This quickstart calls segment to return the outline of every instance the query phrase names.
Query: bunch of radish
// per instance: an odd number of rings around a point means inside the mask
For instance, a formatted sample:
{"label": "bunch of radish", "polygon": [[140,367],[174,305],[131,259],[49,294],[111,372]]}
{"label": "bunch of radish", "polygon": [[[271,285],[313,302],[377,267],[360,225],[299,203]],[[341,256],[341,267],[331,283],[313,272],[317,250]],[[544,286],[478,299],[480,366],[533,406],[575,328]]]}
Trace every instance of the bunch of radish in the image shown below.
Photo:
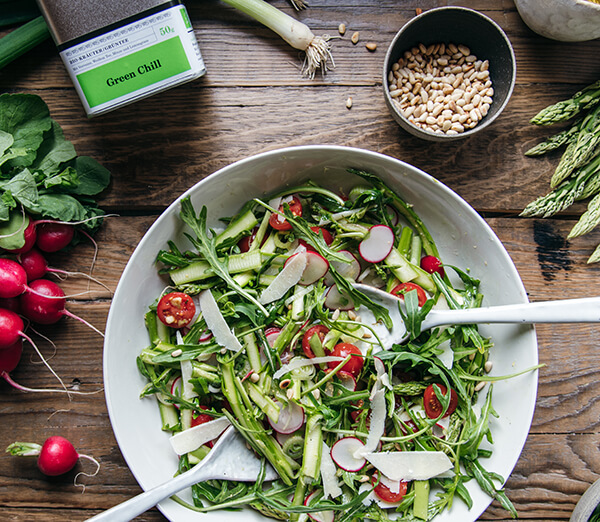
{"label": "bunch of radish", "polygon": [[[15,250],[3,250],[4,257],[0,257],[0,376],[12,386],[23,391],[56,391],[63,392],[67,390],[36,390],[19,385],[11,379],[10,374],[17,366],[21,356],[23,339],[31,344],[44,363],[59,380],[29,335],[25,333],[27,324],[49,325],[58,322],[64,315],[79,320],[101,335],[100,331],[86,321],[67,310],[65,306],[67,297],[58,284],[44,277],[48,274],[58,274],[62,276],[77,274],[49,267],[48,263],[42,252],[57,252],[70,244],[74,236],[74,227],[70,224],[59,222],[30,220],[29,224],[23,232],[25,241],[23,246]],[[100,283],[89,276],[94,281]]]}

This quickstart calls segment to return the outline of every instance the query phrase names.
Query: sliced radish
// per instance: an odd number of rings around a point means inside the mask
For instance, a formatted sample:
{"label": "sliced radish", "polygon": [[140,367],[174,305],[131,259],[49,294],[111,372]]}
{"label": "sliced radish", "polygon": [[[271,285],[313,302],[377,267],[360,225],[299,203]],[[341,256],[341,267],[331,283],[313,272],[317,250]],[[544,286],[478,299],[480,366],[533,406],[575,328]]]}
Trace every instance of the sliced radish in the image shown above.
{"label": "sliced radish", "polygon": [[265,336],[269,345],[272,349],[276,340],[279,336],[281,333],[281,329],[276,327],[270,327],[265,330]]}
{"label": "sliced radish", "polygon": [[364,260],[371,263],[378,263],[384,260],[392,250],[394,241],[394,234],[392,229],[386,225],[374,225],[369,230],[367,236],[363,239],[359,245],[359,253]]}
{"label": "sliced radish", "polygon": [[209,329],[207,329],[203,331],[198,340],[199,343],[203,343],[209,341],[213,336],[212,331],[211,333]]}
{"label": "sliced radish", "polygon": [[[171,385],[170,393],[175,396],[181,397],[183,392],[183,387],[182,380],[180,376],[177,376],[173,381]],[[179,409],[179,405],[178,404],[174,404],[177,409]]]}
{"label": "sliced radish", "polygon": [[280,408],[278,419],[276,422],[269,418],[269,423],[276,432],[284,434],[289,434],[296,431],[302,427],[304,423],[304,409],[295,402],[291,401],[286,404],[283,404],[278,401],[274,401],[276,405]]}
{"label": "sliced radish", "polygon": [[299,281],[299,285],[307,286],[314,283],[326,275],[329,269],[329,263],[325,258],[315,251],[306,251],[307,261],[306,266]]}
{"label": "sliced radish", "polygon": [[263,291],[259,300],[261,304],[267,304],[277,300],[284,296],[288,290],[299,282],[306,267],[307,263],[307,257],[305,252],[301,252],[290,257],[279,274],[275,278]]}
{"label": "sliced radish", "polygon": [[[307,513],[308,517],[313,520],[317,522],[333,522],[334,518],[334,513],[331,509],[326,511],[316,512],[311,512]],[[317,499],[321,492],[320,490],[316,490],[306,497],[304,504],[307,507],[309,507],[312,501]]]}
{"label": "sliced radish", "polygon": [[354,309],[355,306],[353,300],[340,292],[337,285],[333,285],[326,290],[325,300],[324,302],[325,306],[331,310],[349,310]]}
{"label": "sliced radish", "polygon": [[[335,260],[331,261],[331,265],[339,274],[348,279],[356,280],[360,274],[361,270],[360,263],[354,254],[346,250],[342,250],[337,252],[349,261],[347,262],[339,261]],[[327,274],[325,278],[325,284],[329,286],[333,285],[335,281],[331,275]]]}
{"label": "sliced radish", "polygon": [[365,445],[361,440],[355,437],[349,436],[341,439],[336,442],[331,449],[331,457],[338,467],[346,471],[353,472],[358,471],[363,468],[366,463],[366,459],[362,456],[358,456],[364,449]]}

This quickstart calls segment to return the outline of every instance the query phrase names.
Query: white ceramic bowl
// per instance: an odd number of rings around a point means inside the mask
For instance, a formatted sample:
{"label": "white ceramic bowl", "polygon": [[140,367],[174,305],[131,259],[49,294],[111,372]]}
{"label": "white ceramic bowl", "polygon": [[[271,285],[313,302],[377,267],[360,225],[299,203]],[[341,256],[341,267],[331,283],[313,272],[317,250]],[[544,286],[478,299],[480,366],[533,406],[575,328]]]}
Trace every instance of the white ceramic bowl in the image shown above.
{"label": "white ceramic bowl", "polygon": [[600,38],[600,5],[587,0],[515,0],[515,4],[522,19],[533,31],[547,38],[562,41],[585,41]]}
{"label": "white ceramic bowl", "polygon": [[[230,165],[204,179],[180,197],[189,195],[197,210],[204,204],[208,207],[209,226],[216,226],[218,217],[232,215],[249,199],[295,185],[309,178],[333,189],[352,187],[360,181],[345,170],[350,167],[367,170],[377,175],[412,204],[435,238],[444,262],[468,269],[480,279],[486,305],[494,305],[527,302],[526,291],[508,254],[490,227],[467,203],[439,181],[414,167],[390,157],[360,149],[330,146],[307,146],[277,150],[257,155]],[[107,406],[115,435],[124,458],[142,488],[149,489],[171,478],[177,466],[177,459],[171,450],[167,434],[161,431],[158,409],[153,399],[138,399],[145,382],[136,367],[136,355],[149,344],[143,318],[148,306],[164,288],[166,282],[158,276],[154,262],[158,250],[166,247],[168,240],[182,240],[184,228],[178,218],[179,204],[178,198],[156,221],[138,245],[123,273],[115,293],[107,321],[104,354],[104,374]],[[537,373],[528,373],[511,380],[497,383],[494,388],[494,407],[500,416],[490,421],[494,437],[493,456],[484,462],[485,467],[507,478],[516,463],[527,437],[533,415],[537,389]],[[482,325],[481,330],[484,335],[493,337],[495,345],[491,358],[495,375],[511,374],[537,364],[537,342],[533,327],[522,325]],[[260,521],[265,519],[253,511],[200,514],[191,511],[167,499],[158,506],[166,517],[173,521],[224,522]],[[468,484],[474,503],[471,511],[457,498],[451,510],[436,518],[436,522],[468,522],[476,520],[490,503],[490,499],[472,480]]]}

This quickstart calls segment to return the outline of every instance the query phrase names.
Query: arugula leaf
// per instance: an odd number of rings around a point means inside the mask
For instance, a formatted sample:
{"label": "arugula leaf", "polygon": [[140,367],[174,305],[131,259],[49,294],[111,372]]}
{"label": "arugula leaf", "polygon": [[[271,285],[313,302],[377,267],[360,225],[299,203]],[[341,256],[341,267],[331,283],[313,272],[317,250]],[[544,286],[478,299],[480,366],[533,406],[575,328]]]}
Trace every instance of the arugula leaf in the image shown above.
{"label": "arugula leaf", "polygon": [[207,207],[203,206],[197,218],[189,196],[181,200],[180,218],[193,230],[197,237],[196,239],[190,237],[191,241],[198,249],[209,263],[215,274],[219,277],[232,289],[247,300],[254,304],[265,316],[269,315],[267,311],[260,302],[241,287],[229,273],[227,263],[227,258],[220,259],[217,253],[214,237],[209,238],[206,229]]}
{"label": "arugula leaf", "polygon": [[399,306],[399,311],[403,321],[410,336],[413,339],[417,338],[421,333],[421,326],[423,321],[433,306],[434,300],[429,298],[421,308],[418,306],[418,296],[417,291],[413,289],[404,294],[404,307],[406,310],[406,314],[403,310],[403,306]]}

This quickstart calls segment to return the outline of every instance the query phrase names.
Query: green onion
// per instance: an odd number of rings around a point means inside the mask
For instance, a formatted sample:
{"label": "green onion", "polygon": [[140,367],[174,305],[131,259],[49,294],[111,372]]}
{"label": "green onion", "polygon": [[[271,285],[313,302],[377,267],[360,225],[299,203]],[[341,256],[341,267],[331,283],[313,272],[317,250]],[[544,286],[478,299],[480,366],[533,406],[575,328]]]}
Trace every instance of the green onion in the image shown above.
{"label": "green onion", "polygon": [[327,70],[327,64],[329,60],[333,61],[330,51],[329,38],[325,36],[315,36],[308,26],[274,7],[263,0],[223,0],[224,2],[248,15],[264,25],[279,35],[291,46],[306,53],[302,72],[312,79],[315,75],[317,69],[321,68],[323,72]]}
{"label": "green onion", "polygon": [[38,45],[50,36],[48,29],[43,17],[39,16],[14,30],[5,36],[0,41],[0,69],[17,58]]}

